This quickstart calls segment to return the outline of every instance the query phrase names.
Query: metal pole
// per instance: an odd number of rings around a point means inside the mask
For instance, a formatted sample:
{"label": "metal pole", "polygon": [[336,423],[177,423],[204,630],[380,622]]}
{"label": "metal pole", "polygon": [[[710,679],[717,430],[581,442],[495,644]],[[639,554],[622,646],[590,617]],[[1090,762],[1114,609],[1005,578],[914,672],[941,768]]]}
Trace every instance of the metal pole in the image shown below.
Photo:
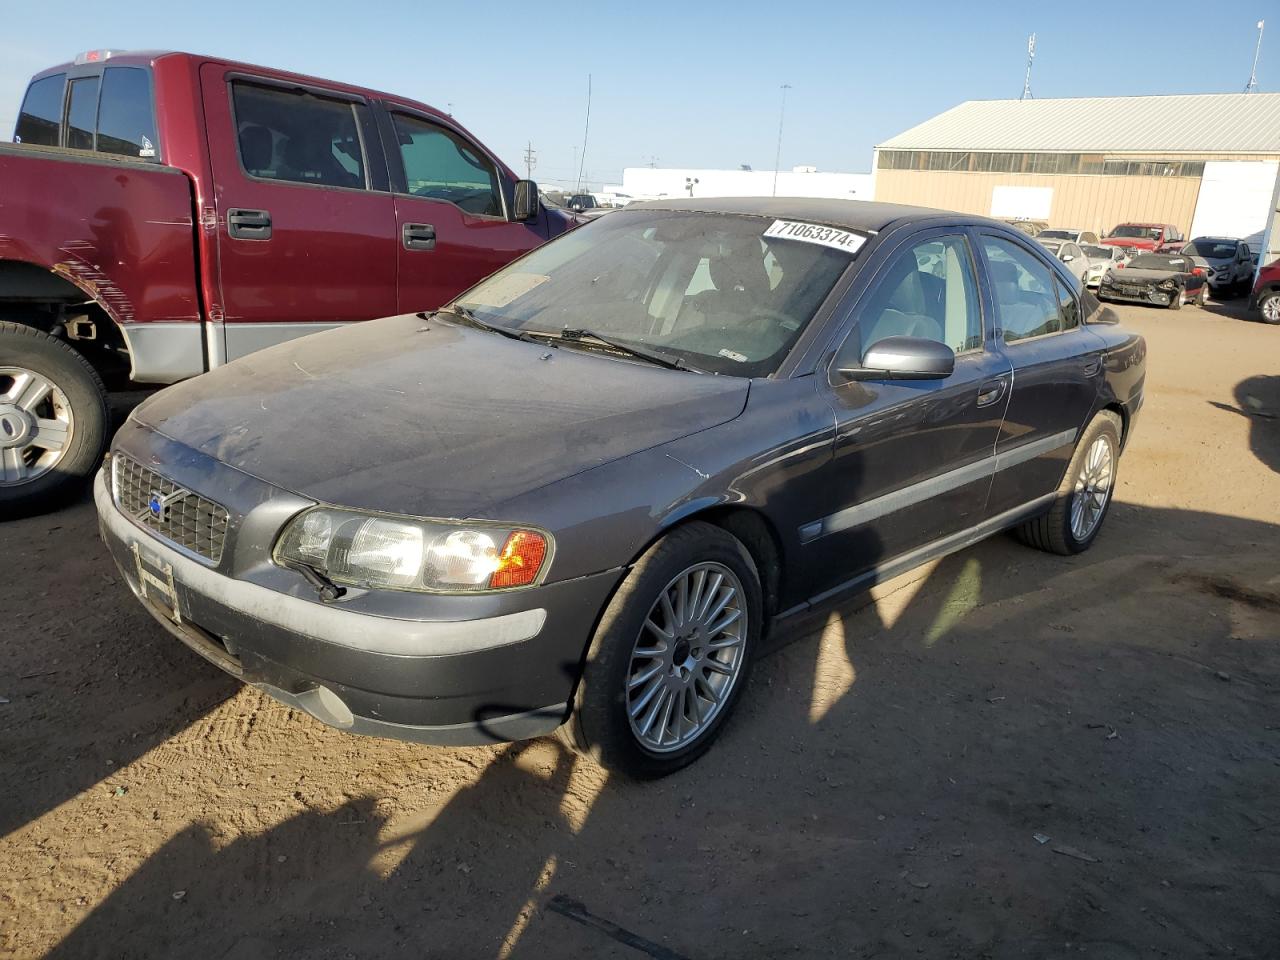
{"label": "metal pole", "polygon": [[1265,20],[1259,20],[1256,25],[1258,33],[1250,79],[1245,89],[1245,93],[1252,93],[1256,92],[1257,83],[1256,74],[1264,28],[1265,26]]}
{"label": "metal pole", "polygon": [[791,84],[783,83],[780,88],[782,92],[777,146],[775,157],[772,196],[776,197],[778,173],[780,164],[780,158],[785,112],[786,91],[791,88]]}
{"label": "metal pole", "polygon": [[585,124],[584,129],[584,140],[580,157],[576,192],[581,192],[582,186],[583,165],[585,164],[585,158],[589,129],[589,124],[592,89],[592,78],[589,73],[588,80],[588,95]]}

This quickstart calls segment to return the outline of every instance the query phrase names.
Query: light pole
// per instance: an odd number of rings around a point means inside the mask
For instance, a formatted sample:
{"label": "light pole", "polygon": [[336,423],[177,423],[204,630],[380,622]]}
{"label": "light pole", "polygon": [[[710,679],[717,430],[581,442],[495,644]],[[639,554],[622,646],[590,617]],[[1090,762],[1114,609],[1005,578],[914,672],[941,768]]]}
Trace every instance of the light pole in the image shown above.
{"label": "light pole", "polygon": [[778,171],[780,163],[780,157],[785,113],[786,91],[791,88],[790,84],[785,83],[780,86],[781,92],[781,101],[779,127],[776,152],[775,157],[772,196],[776,197]]}

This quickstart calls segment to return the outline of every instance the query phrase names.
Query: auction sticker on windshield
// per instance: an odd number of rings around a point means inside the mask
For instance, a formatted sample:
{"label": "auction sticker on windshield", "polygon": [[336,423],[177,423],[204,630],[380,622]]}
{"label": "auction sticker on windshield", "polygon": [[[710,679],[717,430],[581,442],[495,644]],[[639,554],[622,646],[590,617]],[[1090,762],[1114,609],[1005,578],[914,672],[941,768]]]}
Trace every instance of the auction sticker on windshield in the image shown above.
{"label": "auction sticker on windshield", "polygon": [[771,226],[763,233],[763,237],[773,239],[791,239],[828,246],[854,254],[866,241],[865,237],[855,233],[831,227],[794,221],[775,220]]}

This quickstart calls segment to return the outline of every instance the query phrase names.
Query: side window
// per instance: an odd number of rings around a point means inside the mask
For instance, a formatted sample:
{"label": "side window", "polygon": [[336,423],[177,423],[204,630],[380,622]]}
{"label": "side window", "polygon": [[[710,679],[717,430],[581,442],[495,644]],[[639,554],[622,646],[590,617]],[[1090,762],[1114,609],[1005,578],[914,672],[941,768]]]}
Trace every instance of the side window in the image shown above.
{"label": "side window", "polygon": [[303,91],[278,89],[237,82],[232,84],[234,110],[240,159],[245,171],[255,177],[330,187],[366,188],[365,163],[354,104],[322,97]]}
{"label": "side window", "polygon": [[1079,327],[1080,319],[1079,305],[1072,291],[1059,279],[1055,278],[1055,284],[1057,292],[1063,331]]}
{"label": "side window", "polygon": [[28,89],[14,131],[14,142],[45,146],[58,146],[65,80],[65,74],[56,74],[33,82]]}
{"label": "side window", "polygon": [[1049,267],[1019,245],[1001,238],[984,235],[982,242],[987,261],[992,288],[1004,333],[1005,342],[1012,343],[1022,339],[1058,332],[1060,328],[1058,296],[1054,286],[1055,282]]}
{"label": "side window", "polygon": [[474,147],[461,137],[437,125],[401,114],[392,114],[405,173],[407,190],[411,195],[448,201],[468,213],[486,216],[503,216],[497,171]]}
{"label": "side window", "polygon": [[97,76],[71,80],[69,96],[68,95],[66,146],[75,149],[90,150],[94,149],[99,80]]}
{"label": "side window", "polygon": [[899,254],[889,265],[868,298],[860,308],[858,324],[860,345],[863,353],[878,341],[894,336],[922,337],[944,343],[957,352],[981,347],[983,341],[981,313],[969,247],[964,237],[943,237],[922,242]]}
{"label": "side window", "polygon": [[104,70],[97,124],[97,149],[101,152],[136,158],[153,158],[157,156],[156,139],[153,117],[150,74],[145,69],[125,67],[109,67]]}

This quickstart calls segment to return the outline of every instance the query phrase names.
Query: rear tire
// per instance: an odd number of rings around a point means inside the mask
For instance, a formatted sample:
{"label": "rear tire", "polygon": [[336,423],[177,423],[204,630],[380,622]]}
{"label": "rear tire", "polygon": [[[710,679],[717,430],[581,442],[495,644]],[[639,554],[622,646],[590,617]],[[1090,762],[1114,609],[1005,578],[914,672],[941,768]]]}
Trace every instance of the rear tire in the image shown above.
{"label": "rear tire", "polygon": [[1209,299],[1209,286],[1206,282],[1202,287],[1196,300],[1197,307],[1203,308],[1206,307]]}
{"label": "rear tire", "polygon": [[1271,290],[1266,292],[1259,298],[1258,307],[1260,316],[1263,322],[1270,324],[1280,324],[1280,290]]}
{"label": "rear tire", "polygon": [[59,339],[26,325],[0,321],[0,519],[25,515],[55,507],[77,493],[99,464],[107,441],[109,417],[105,388],[99,375],[83,356]]}
{"label": "rear tire", "polygon": [[1121,420],[1113,411],[1103,411],[1096,415],[1080,437],[1053,504],[1047,513],[1025,523],[1014,532],[1025,545],[1060,555],[1073,555],[1085,551],[1096,538],[1108,513],[1114,491],[1119,457]]}
{"label": "rear tire", "polygon": [[[640,779],[658,778],[675,772],[701,756],[719,734],[746,687],[762,624],[763,597],[755,564],[743,544],[720,527],[694,521],[671,532],[651,546],[629,572],[610,601],[596,629],[577,690],[573,714],[557,735],[573,749],[592,757],[607,768]],[[699,582],[702,603],[693,600]],[[716,629],[724,619],[731,622],[722,629]]]}

